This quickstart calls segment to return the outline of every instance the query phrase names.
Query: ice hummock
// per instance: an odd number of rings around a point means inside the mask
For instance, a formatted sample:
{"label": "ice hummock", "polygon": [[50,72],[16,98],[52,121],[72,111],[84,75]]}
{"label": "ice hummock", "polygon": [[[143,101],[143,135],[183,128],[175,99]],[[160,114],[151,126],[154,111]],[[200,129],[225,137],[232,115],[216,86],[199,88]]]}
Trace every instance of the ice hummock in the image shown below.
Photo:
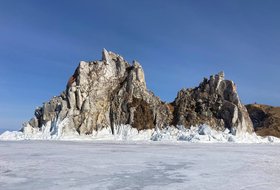
{"label": "ice hummock", "polygon": [[217,131],[213,129],[207,125],[202,125],[194,127],[186,128],[183,126],[170,126],[163,129],[153,129],[143,130],[139,131],[129,125],[122,125],[114,126],[114,133],[113,135],[111,127],[106,127],[94,132],[90,135],[80,135],[77,133],[70,132],[64,133],[62,132],[65,125],[67,125],[67,121],[63,121],[55,128],[49,126],[45,126],[41,131],[30,131],[25,133],[18,131],[7,131],[0,135],[0,140],[88,140],[121,141],[170,141],[199,143],[224,143],[228,142],[239,143],[279,143],[280,139],[272,136],[264,137],[259,136],[254,133],[251,134],[247,133],[243,133],[235,135],[232,135],[228,129],[221,131]]}

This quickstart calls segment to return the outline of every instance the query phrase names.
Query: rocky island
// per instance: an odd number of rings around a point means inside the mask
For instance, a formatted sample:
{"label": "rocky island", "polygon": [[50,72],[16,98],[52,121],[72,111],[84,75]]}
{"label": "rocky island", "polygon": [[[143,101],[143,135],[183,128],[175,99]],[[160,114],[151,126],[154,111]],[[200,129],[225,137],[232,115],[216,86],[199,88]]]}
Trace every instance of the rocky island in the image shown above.
{"label": "rocky island", "polygon": [[[223,130],[228,129],[232,135],[239,133],[248,132],[250,133],[254,131],[253,125],[246,108],[241,102],[236,89],[236,86],[233,81],[225,79],[223,71],[208,78],[204,78],[197,88],[189,89],[183,89],[179,91],[174,101],[170,103],[166,103],[162,101],[149,90],[146,87],[145,77],[143,69],[140,64],[135,60],[131,65],[121,56],[117,54],[103,49],[101,60],[87,62],[81,61],[74,73],[69,79],[65,90],[58,96],[53,97],[50,101],[46,102],[35,110],[35,115],[30,121],[26,122],[21,130],[24,133],[35,133],[43,129],[57,134],[57,130],[64,134],[76,132],[80,134],[90,134],[105,127],[110,127],[113,135],[115,133],[114,126],[123,125],[130,125],[138,130],[151,129],[162,129],[168,126],[183,126],[187,128],[200,125],[205,124],[216,130]],[[64,123],[63,128],[59,128],[60,123]]]}

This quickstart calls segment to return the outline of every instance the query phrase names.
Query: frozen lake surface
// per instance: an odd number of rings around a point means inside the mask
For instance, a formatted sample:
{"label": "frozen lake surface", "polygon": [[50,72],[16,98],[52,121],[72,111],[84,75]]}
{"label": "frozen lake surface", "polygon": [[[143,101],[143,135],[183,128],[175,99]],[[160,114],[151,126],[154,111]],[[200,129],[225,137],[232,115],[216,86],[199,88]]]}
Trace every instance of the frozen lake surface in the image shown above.
{"label": "frozen lake surface", "polygon": [[135,190],[140,189],[214,189],[212,190],[223,189],[255,190],[262,189],[280,189],[280,144],[233,144],[229,143],[221,144],[179,143],[147,142],[78,142],[56,141],[0,141],[0,189],[6,190],[19,189],[96,189],[104,190],[105,189],[131,189]]}

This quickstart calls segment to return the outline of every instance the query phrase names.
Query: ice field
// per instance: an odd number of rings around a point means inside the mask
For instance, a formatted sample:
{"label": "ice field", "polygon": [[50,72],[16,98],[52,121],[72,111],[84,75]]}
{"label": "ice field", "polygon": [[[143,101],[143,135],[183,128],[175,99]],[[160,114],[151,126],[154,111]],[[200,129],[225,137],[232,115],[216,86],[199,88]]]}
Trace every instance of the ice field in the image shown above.
{"label": "ice field", "polygon": [[249,144],[227,143],[212,143],[210,144],[182,142],[131,142],[121,141],[117,142],[99,141],[79,142],[63,141],[28,141],[0,141],[0,189],[6,190],[27,189],[113,189],[146,189],[214,189],[212,190],[223,189],[255,190],[262,189],[280,189],[280,144]]}

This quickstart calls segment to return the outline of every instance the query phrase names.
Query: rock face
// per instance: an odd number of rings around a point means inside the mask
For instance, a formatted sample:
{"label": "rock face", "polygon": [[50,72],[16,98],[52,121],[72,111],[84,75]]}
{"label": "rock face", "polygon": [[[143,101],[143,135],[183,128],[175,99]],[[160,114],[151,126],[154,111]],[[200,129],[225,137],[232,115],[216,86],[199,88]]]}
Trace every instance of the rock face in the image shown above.
{"label": "rock face", "polygon": [[204,78],[203,82],[197,87],[193,89],[184,89],[179,92],[174,102],[172,103],[174,107],[174,117],[173,122],[174,124],[187,126],[203,124],[207,124],[217,130],[223,130],[226,128],[230,130],[233,134],[241,132],[252,132],[253,130],[252,123],[248,115],[246,108],[241,103],[236,90],[236,86],[232,81],[224,79],[224,73],[222,72],[214,76],[211,76],[210,79]]}
{"label": "rock face", "polygon": [[134,60],[132,66],[120,56],[104,49],[102,53],[102,60],[98,61],[87,62],[81,61],[74,73],[68,81],[66,90],[62,92],[60,96],[53,97],[50,101],[45,103],[40,107],[35,110],[35,117],[28,122],[24,123],[22,130],[26,133],[35,133],[43,130],[52,133],[61,133],[65,134],[69,133],[90,134],[93,132],[105,127],[110,127],[113,134],[116,126],[123,124],[128,124],[139,130],[147,129],[162,128],[171,125],[183,125],[188,128],[192,125],[207,124],[216,129],[223,130],[227,128],[234,134],[237,132],[253,132],[252,124],[246,109],[241,103],[238,97],[235,84],[232,81],[224,80],[224,74],[222,73],[204,80],[198,87],[193,89],[181,90],[178,94],[174,102],[168,104],[163,102],[150,91],[146,87],[144,72],[140,64]]}
{"label": "rock face", "polygon": [[248,104],[250,105],[246,105],[246,107],[249,113],[249,115],[253,123],[254,129],[258,135],[263,136],[274,136],[280,138],[280,107],[275,107],[266,105],[256,104]]}

